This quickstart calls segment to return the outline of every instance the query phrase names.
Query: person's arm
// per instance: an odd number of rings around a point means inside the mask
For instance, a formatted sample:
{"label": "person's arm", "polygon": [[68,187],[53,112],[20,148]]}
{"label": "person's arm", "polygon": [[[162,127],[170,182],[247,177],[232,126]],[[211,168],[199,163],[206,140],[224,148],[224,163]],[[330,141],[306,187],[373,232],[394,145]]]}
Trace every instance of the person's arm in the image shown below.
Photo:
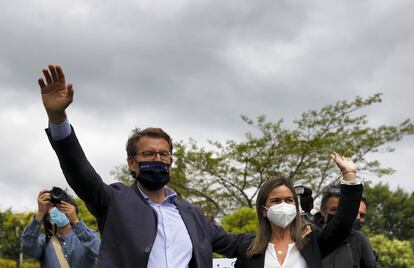
{"label": "person's arm", "polygon": [[44,252],[44,247],[45,239],[44,235],[40,235],[40,228],[41,222],[40,222],[34,218],[30,224],[26,227],[22,234],[21,238],[22,246],[22,250],[25,255],[29,256],[34,259],[39,260],[42,256]]}
{"label": "person's arm", "polygon": [[45,79],[41,78],[38,80],[41,90],[42,100],[48,116],[50,128],[46,131],[52,146],[58,157],[63,172],[68,183],[75,192],[86,204],[88,208],[95,216],[99,217],[105,212],[111,197],[112,192],[109,186],[104,183],[100,177],[95,171],[87,159],[79,143],[73,130],[70,126],[67,120],[66,109],[73,101],[74,90],[72,84],[66,85],[65,77],[61,66],[49,65],[47,69],[42,69]]}
{"label": "person's arm", "polygon": [[73,232],[75,233],[89,255],[93,257],[98,257],[100,244],[100,239],[97,234],[97,233],[87,227],[83,221],[79,219],[76,213],[76,208],[72,204],[62,201],[61,203],[56,205],[57,208],[67,216],[72,227]]}
{"label": "person's arm", "polygon": [[92,257],[98,257],[99,253],[100,244],[101,240],[96,232],[88,228],[82,220],[81,220],[76,223],[72,225],[73,232],[77,235],[78,238],[81,242],[87,253]]}
{"label": "person's arm", "polygon": [[318,239],[318,243],[322,258],[326,257],[331,253],[347,239],[351,232],[353,223],[357,215],[360,202],[362,196],[363,188],[362,184],[356,181],[356,166],[351,158],[344,157],[334,152],[331,157],[340,170],[343,176],[343,181],[341,184],[341,195],[337,211],[334,217],[323,229]]}
{"label": "person's arm", "polygon": [[33,258],[38,259],[43,255],[45,239],[45,237],[40,235],[40,231],[41,223],[44,217],[49,210],[53,206],[50,201],[51,196],[48,190],[44,189],[39,192],[37,199],[38,208],[33,220],[25,229],[22,234],[21,239],[22,241],[23,253]]}

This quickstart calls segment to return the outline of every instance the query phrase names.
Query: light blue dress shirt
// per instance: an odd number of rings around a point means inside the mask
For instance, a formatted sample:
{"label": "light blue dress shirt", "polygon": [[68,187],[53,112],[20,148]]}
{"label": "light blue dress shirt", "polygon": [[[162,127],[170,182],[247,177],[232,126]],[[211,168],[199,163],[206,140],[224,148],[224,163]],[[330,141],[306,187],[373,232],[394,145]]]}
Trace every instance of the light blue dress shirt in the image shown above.
{"label": "light blue dress shirt", "polygon": [[[149,256],[148,268],[188,268],[192,255],[193,247],[187,229],[177,208],[174,204],[177,195],[172,189],[165,187],[164,189],[166,198],[159,204],[158,204],[153,201],[138,188],[141,192],[148,204],[154,209],[157,214],[157,219],[158,223],[157,228],[157,232],[155,240]],[[49,123],[50,134],[54,140],[58,140],[63,139],[71,134],[71,127],[67,118],[62,124],[55,124]],[[134,254],[134,252],[130,252],[130,254]]]}
{"label": "light blue dress shirt", "polygon": [[177,194],[171,189],[164,186],[165,198],[159,205],[153,201],[139,189],[147,202],[157,213],[158,222],[156,239],[155,240],[149,256],[148,268],[188,268],[192,255],[192,244],[185,225],[177,208],[174,204]]}

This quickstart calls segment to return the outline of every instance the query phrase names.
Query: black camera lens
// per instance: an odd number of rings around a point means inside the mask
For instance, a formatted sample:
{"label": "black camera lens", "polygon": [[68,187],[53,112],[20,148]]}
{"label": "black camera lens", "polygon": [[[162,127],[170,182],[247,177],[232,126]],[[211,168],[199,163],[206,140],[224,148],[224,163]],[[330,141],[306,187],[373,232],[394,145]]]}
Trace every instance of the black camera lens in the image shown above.
{"label": "black camera lens", "polygon": [[50,190],[51,198],[51,203],[54,204],[60,204],[61,202],[64,198],[64,193],[65,193],[61,188],[57,187],[52,187],[52,190]]}

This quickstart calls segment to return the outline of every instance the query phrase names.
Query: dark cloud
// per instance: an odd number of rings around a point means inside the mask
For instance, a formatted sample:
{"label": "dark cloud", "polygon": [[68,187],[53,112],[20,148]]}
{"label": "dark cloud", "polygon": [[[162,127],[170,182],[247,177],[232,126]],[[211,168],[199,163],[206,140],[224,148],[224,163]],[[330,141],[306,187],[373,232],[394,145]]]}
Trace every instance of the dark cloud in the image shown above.
{"label": "dark cloud", "polygon": [[[0,32],[2,36],[2,49],[0,53],[0,94],[2,135],[0,159],[4,177],[11,181],[10,189],[30,180],[35,187],[58,181],[61,175],[55,158],[42,132],[46,124],[46,117],[41,104],[36,80],[49,62],[63,65],[67,79],[75,84],[75,101],[69,109],[70,119],[85,138],[83,144],[109,183],[109,170],[123,161],[124,140],[132,127],[162,126],[178,140],[193,137],[198,140],[235,138],[241,139],[248,128],[240,119],[241,113],[253,117],[265,113],[271,121],[284,118],[287,126],[303,112],[358,95],[365,97],[383,91],[383,103],[366,110],[372,125],[396,124],[407,118],[413,118],[414,107],[411,103],[414,94],[412,89],[414,65],[412,48],[414,44],[412,9],[414,4],[409,1],[390,2],[384,1],[353,2],[299,1],[176,1],[172,2],[136,1],[28,1],[19,0],[1,3]],[[24,166],[30,160],[18,153],[25,150],[40,168],[31,173],[33,180],[28,178]],[[393,159],[387,165],[397,165],[400,169],[409,168]],[[414,146],[414,141],[409,137],[404,146]],[[54,171],[45,172],[52,166]],[[110,139],[110,144],[101,145]],[[413,184],[406,189],[414,189]]]}

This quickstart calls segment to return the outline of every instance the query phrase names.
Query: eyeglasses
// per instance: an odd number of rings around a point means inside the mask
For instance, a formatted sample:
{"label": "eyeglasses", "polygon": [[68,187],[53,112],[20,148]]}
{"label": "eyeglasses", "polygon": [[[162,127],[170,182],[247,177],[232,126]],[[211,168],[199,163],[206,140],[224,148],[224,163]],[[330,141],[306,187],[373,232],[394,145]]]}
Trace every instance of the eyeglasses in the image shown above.
{"label": "eyeglasses", "polygon": [[146,159],[155,159],[158,153],[160,159],[165,161],[170,160],[172,153],[168,151],[158,151],[160,152],[154,151],[143,151],[141,152],[137,152],[136,154],[141,156]]}

